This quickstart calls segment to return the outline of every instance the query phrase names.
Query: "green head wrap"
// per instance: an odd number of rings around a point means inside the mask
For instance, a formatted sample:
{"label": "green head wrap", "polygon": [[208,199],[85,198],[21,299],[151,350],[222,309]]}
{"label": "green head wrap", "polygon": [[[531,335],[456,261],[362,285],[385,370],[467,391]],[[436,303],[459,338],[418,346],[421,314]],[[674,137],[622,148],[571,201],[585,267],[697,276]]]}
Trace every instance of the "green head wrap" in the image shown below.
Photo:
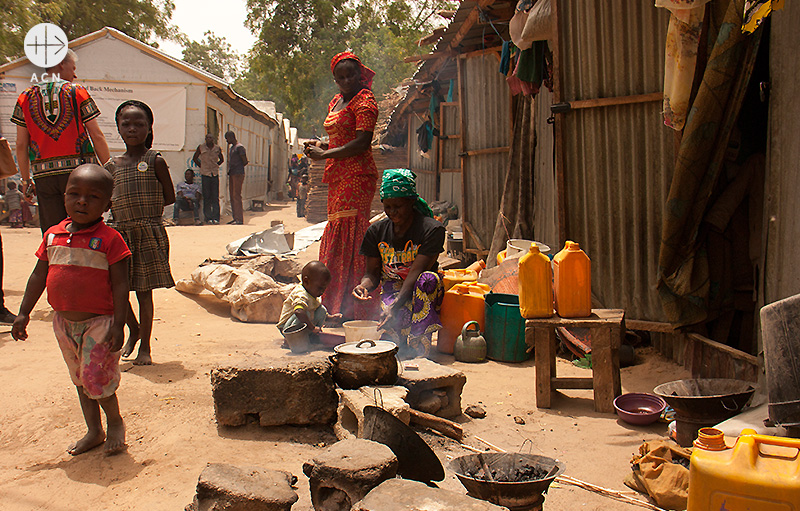
{"label": "green head wrap", "polygon": [[380,191],[380,196],[381,200],[388,198],[397,198],[408,197],[416,199],[413,207],[422,214],[429,217],[433,217],[433,212],[426,202],[419,196],[416,190],[416,176],[413,171],[406,169],[388,169],[384,171]]}

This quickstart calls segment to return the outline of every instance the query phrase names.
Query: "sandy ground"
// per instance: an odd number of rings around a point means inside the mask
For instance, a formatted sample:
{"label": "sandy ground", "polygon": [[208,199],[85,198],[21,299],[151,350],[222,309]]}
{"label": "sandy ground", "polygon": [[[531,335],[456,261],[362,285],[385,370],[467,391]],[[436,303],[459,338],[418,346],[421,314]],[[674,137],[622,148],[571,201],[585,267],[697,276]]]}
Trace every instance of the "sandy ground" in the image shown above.
{"label": "sandy ground", "polygon": [[[242,355],[285,357],[275,325],[245,324],[231,319],[228,307],[208,293],[192,298],[172,289],[154,291],[156,318],[154,326],[153,367],[135,367],[129,362],[122,362],[123,377],[118,396],[127,426],[129,449],[123,454],[106,458],[98,449],[74,458],[64,449],[85,432],[77,398],[51,330],[52,312],[43,298],[34,311],[27,342],[15,342],[10,335],[10,326],[0,325],[0,386],[4,388],[0,421],[0,499],[3,510],[127,510],[178,510],[191,502],[199,475],[208,462],[223,462],[290,471],[299,477],[297,511],[312,510],[307,479],[301,472],[302,463],[336,439],[328,428],[262,428],[254,424],[238,428],[217,427],[214,418],[209,373],[215,365]],[[568,391],[554,397],[551,410],[538,410],[535,405],[533,360],[520,364],[489,363],[473,365],[454,362],[451,356],[438,356],[437,361],[460,369],[468,375],[462,405],[482,403],[488,414],[484,420],[463,419],[467,443],[479,447],[474,434],[512,451],[529,439],[525,450],[563,460],[571,476],[606,487],[624,490],[622,479],[630,469],[629,460],[642,441],[663,437],[667,427],[661,423],[645,428],[629,426],[610,414],[597,414],[593,410],[590,391]],[[269,226],[271,220],[282,219],[291,231],[309,225],[294,215],[294,203],[278,203],[262,213],[246,212],[246,226],[181,226],[169,228],[172,271],[176,280],[187,276],[205,257],[221,257],[226,243]],[[41,240],[39,229],[13,230],[3,226],[6,305],[16,313],[34,260],[33,253]],[[687,377],[686,371],[650,350],[640,355],[638,365],[622,370],[623,391],[648,391],[661,382]],[[544,510],[619,510],[636,508],[571,486],[552,486]],[[468,453],[453,442],[427,435],[445,465],[450,457]],[[589,373],[559,359],[559,375],[585,375]],[[441,487],[464,493],[463,488],[449,469]],[[298,257],[303,261],[317,258],[318,242]],[[524,418],[525,425],[515,423],[514,416]]]}

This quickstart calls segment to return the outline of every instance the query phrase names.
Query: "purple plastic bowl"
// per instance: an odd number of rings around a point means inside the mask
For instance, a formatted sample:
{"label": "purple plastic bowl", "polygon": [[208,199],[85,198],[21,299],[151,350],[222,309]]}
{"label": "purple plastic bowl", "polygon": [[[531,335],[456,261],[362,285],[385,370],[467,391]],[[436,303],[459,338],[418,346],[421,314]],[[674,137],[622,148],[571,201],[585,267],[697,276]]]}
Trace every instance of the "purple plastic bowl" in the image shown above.
{"label": "purple plastic bowl", "polygon": [[618,396],[613,403],[619,417],[627,423],[635,425],[648,425],[656,422],[666,407],[666,403],[661,397],[647,393],[628,393]]}

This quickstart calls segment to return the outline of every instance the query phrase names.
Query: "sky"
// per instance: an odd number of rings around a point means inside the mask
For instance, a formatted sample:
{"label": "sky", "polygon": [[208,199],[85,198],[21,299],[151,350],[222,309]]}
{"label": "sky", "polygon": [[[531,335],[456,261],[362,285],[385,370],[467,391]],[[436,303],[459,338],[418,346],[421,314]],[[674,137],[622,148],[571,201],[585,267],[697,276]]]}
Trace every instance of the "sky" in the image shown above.
{"label": "sky", "polygon": [[[244,25],[247,12],[245,0],[226,0],[222,3],[218,0],[173,0],[175,7],[172,16],[172,23],[192,40],[198,41],[202,39],[205,32],[211,30],[217,37],[224,37],[231,46],[233,50],[242,55],[249,51],[256,39]],[[182,59],[182,47],[177,43],[166,41],[159,41],[159,49],[178,59]]]}

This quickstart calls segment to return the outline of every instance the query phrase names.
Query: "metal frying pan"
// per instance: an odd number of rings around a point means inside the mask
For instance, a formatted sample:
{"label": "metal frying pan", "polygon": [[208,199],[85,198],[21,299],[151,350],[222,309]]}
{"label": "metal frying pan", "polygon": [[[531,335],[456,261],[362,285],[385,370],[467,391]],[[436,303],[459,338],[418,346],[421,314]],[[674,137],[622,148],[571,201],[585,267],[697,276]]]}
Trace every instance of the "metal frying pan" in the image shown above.
{"label": "metal frying pan", "polygon": [[364,437],[371,440],[387,445],[397,457],[399,464],[398,473],[401,477],[425,483],[444,480],[445,475],[444,468],[438,458],[426,442],[412,429],[390,413],[376,406],[365,406],[364,411]]}

